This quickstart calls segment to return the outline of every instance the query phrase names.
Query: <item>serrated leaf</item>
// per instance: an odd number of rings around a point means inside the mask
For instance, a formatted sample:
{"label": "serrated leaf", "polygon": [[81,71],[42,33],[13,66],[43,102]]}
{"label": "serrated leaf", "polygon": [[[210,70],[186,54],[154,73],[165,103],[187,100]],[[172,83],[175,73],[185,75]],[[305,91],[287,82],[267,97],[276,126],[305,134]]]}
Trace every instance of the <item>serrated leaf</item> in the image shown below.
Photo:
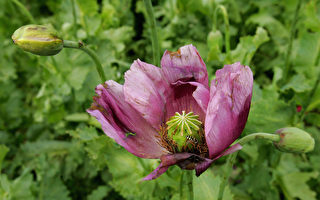
{"label": "serrated leaf", "polygon": [[41,196],[40,199],[51,200],[71,200],[71,198],[69,196],[69,192],[67,188],[60,179],[59,177],[53,177],[51,178],[45,178],[41,184],[42,184],[42,186],[40,192],[39,192]]}
{"label": "serrated leaf", "polygon": [[85,0],[77,0],[78,5],[83,15],[87,15],[91,16],[98,12],[98,6],[97,1]]}
{"label": "serrated leaf", "polygon": [[[209,170],[208,170],[200,176],[196,178],[193,179],[193,181],[195,200],[212,199],[216,199],[218,198],[219,188],[221,181],[221,177],[219,176],[214,176],[214,174]],[[223,200],[232,200],[233,196],[228,186],[226,186],[225,189],[224,193]]]}
{"label": "serrated leaf", "polygon": [[272,88],[268,88],[260,89],[258,85],[254,84],[252,101],[249,115],[247,124],[245,129],[247,133],[262,132],[267,132],[272,133],[280,128],[288,126],[291,124],[291,115],[296,109],[290,105],[279,99],[279,94]]}
{"label": "serrated leaf", "polygon": [[316,200],[316,193],[310,189],[307,183],[307,181],[311,179],[311,178],[315,178],[320,174],[317,172],[292,172],[294,173],[289,173],[281,177],[281,178],[289,196],[292,198],[298,198],[302,200]]}
{"label": "serrated leaf", "polygon": [[0,178],[0,195],[1,199],[8,200],[22,199],[27,200],[33,200],[35,199],[31,191],[31,188],[33,183],[33,179],[31,174],[27,171],[24,171],[21,176],[17,177],[16,179],[12,181],[8,180],[7,176],[5,175],[1,175]]}
{"label": "serrated leaf", "polygon": [[315,65],[320,47],[320,33],[311,33],[304,31],[299,38],[298,41],[296,56],[294,58],[295,69],[300,72],[305,71],[303,70],[308,70],[310,66],[312,67]]}
{"label": "serrated leaf", "polygon": [[111,189],[110,187],[106,186],[99,186],[98,188],[93,191],[92,192],[87,198],[87,200],[102,200],[107,196]]}
{"label": "serrated leaf", "polygon": [[109,171],[112,175],[112,179],[109,183],[112,187],[124,197],[130,199],[134,197],[141,200],[148,199],[159,199],[157,198],[168,196],[164,191],[166,191],[170,188],[174,188],[178,186],[178,184],[172,185],[167,184],[178,183],[173,181],[165,174],[155,180],[151,181],[142,181],[142,177],[143,178],[154,170],[157,166],[159,164],[157,160],[151,160],[139,158],[131,154],[121,147],[115,145],[107,136],[101,136],[97,139],[92,141],[91,140],[86,149],[94,160],[100,167],[108,166]]}
{"label": "serrated leaf", "polygon": [[310,80],[307,80],[303,74],[299,74],[292,76],[292,77],[288,83],[280,89],[284,91],[288,89],[292,89],[296,92],[299,93],[303,92],[310,91],[312,88]]}
{"label": "serrated leaf", "polygon": [[82,88],[82,84],[83,84],[87,75],[89,71],[89,68],[87,67],[75,67],[71,70],[73,71],[68,75],[68,80],[71,86],[76,90],[80,90]]}
{"label": "serrated leaf", "polygon": [[98,136],[96,128],[87,126],[80,126],[80,127],[73,131],[71,131],[69,132],[71,136],[75,137],[73,138],[78,138],[82,141],[89,141],[98,138]]}
{"label": "serrated leaf", "polygon": [[270,34],[271,38],[273,38],[279,46],[277,47],[281,50],[279,51],[281,52],[286,50],[286,46],[282,46],[284,45],[286,41],[285,39],[289,37],[289,32],[283,24],[277,19],[270,15],[267,10],[263,9],[258,13],[257,14],[253,14],[247,19],[246,24],[251,24],[249,23],[257,24],[263,27],[266,27],[268,31]]}
{"label": "serrated leaf", "polygon": [[304,23],[306,27],[314,31],[315,32],[319,32],[320,30],[320,20],[317,11],[317,1],[310,1],[306,4],[305,9],[305,13],[304,11],[305,16]]}
{"label": "serrated leaf", "polygon": [[69,150],[70,149],[74,146],[73,145],[71,142],[48,140],[50,141],[42,141],[32,142],[28,142],[21,147],[21,148],[24,152],[26,155],[31,156],[37,155],[45,153],[50,153],[54,155],[61,154],[67,154]]}
{"label": "serrated leaf", "polygon": [[255,53],[259,47],[261,45],[269,40],[268,33],[262,27],[258,27],[254,36],[249,36],[241,37],[236,49],[231,52],[233,61],[241,62],[241,64],[248,65],[249,65]]}

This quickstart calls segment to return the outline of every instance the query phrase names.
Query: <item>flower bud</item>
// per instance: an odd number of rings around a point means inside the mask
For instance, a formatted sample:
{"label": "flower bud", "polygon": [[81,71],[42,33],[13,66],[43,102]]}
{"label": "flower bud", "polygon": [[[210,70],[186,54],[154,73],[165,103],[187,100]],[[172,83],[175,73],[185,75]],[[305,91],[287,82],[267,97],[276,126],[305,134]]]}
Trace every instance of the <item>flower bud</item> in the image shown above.
{"label": "flower bud", "polygon": [[43,56],[48,56],[55,55],[61,51],[63,47],[63,42],[62,38],[58,36],[58,32],[50,25],[25,25],[16,30],[12,36],[13,42],[25,51],[35,54]]}
{"label": "flower bud", "polygon": [[275,142],[274,145],[281,151],[293,153],[306,153],[311,151],[315,148],[314,147],[315,142],[312,136],[308,133],[300,129],[293,127],[286,127],[288,128],[283,128],[276,131],[276,133],[280,135],[280,140],[279,142]]}

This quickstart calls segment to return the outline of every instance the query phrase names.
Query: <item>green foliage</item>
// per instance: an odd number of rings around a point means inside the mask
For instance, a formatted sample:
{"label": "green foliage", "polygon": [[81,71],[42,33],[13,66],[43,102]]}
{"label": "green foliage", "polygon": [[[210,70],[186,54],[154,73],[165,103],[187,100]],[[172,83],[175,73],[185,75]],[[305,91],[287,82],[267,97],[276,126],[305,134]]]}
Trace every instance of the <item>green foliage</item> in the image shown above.
{"label": "green foliage", "polygon": [[[178,166],[171,167],[166,173],[156,180],[145,182],[140,181],[159,165],[159,161],[143,159],[134,156],[105,136],[96,120],[90,117],[85,111],[90,106],[96,85],[100,83],[99,77],[90,58],[82,52],[72,49],[65,49],[53,57],[40,57],[24,52],[12,44],[11,35],[17,28],[30,23],[29,19],[12,0],[0,0],[0,7],[0,195],[0,199],[8,200],[25,199],[62,199],[114,200],[123,199],[180,199],[179,186],[181,171]],[[225,200],[288,199],[315,200],[320,198],[320,146],[320,87],[313,91],[320,69],[320,2],[315,0],[303,1],[298,18],[297,29],[293,36],[293,44],[289,62],[290,70],[287,80],[282,80],[286,55],[290,39],[292,21],[298,0],[274,1],[276,0],[244,1],[227,0],[223,1],[173,0],[153,1],[158,30],[161,53],[165,50],[176,50],[181,46],[192,43],[199,51],[207,66],[210,78],[214,78],[214,72],[225,64],[230,64],[226,56],[226,46],[225,41],[226,29],[222,16],[218,15],[217,24],[213,24],[214,12],[219,3],[224,5],[229,13],[231,60],[250,66],[254,73],[255,80],[251,108],[244,135],[256,132],[274,132],[281,127],[296,126],[309,132],[315,139],[315,151],[304,155],[284,154],[277,151],[271,144],[260,142],[249,144],[241,151],[233,169],[224,197]],[[102,63],[107,78],[123,83],[123,74],[137,58],[152,63],[152,51],[149,27],[143,2],[135,0],[103,0],[99,1],[75,0],[50,0],[46,1],[20,0],[38,24],[52,24],[66,40],[81,40],[96,52]],[[215,162],[213,167],[194,180],[195,200],[216,199],[226,161],[222,158]],[[303,106],[299,113],[295,106]],[[181,191],[187,192],[186,185]],[[72,2],[75,7],[75,17]],[[309,95],[314,92],[313,98]]]}
{"label": "green foliage", "polygon": [[[222,178],[219,176],[215,176],[213,172],[209,170],[202,174],[204,175],[198,178],[194,178],[194,190],[196,191],[195,195],[195,199],[199,200],[204,199],[217,199],[218,197],[219,187]],[[223,200],[232,200],[233,196],[231,192],[229,187],[226,187],[224,193]]]}
{"label": "green foliage", "polygon": [[4,145],[0,145],[0,171],[1,173],[2,164],[3,160],[8,152],[10,150]]}

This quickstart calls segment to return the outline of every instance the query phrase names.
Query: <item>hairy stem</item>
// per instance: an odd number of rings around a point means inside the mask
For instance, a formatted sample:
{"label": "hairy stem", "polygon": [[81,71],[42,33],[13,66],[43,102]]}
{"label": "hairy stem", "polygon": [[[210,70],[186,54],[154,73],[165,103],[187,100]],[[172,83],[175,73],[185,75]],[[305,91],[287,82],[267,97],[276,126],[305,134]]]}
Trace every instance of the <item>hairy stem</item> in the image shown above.
{"label": "hairy stem", "polygon": [[160,65],[160,51],[158,37],[157,33],[156,22],[153,11],[151,0],[144,0],[145,7],[147,12],[147,16],[151,29],[151,37],[153,52],[153,64],[154,64],[159,67]]}
{"label": "hairy stem", "polygon": [[240,145],[243,145],[253,140],[258,139],[263,139],[268,140],[274,142],[279,142],[280,140],[280,136],[276,134],[264,133],[255,133],[248,135],[244,137],[237,141]]}
{"label": "hairy stem", "polygon": [[286,54],[284,70],[283,77],[283,83],[285,83],[287,81],[289,72],[291,71],[291,66],[289,60],[290,60],[290,56],[292,51],[292,47],[293,39],[295,34],[297,21],[298,21],[298,17],[302,1],[303,0],[298,0],[298,1],[295,12],[291,27],[291,31],[290,35],[288,48]]}
{"label": "hairy stem", "polygon": [[106,80],[105,74],[100,61],[99,60],[95,52],[89,48],[81,42],[77,42],[64,40],[64,48],[72,48],[79,49],[87,53],[92,59],[95,63],[96,67],[96,69],[100,77],[102,82],[104,83]]}
{"label": "hairy stem", "polygon": [[219,6],[215,9],[214,20],[214,28],[216,31],[217,25],[218,12],[221,11],[223,15],[225,26],[225,43],[227,58],[231,60],[232,60],[231,56],[230,47],[230,28],[228,14],[226,8],[222,5],[217,5]]}
{"label": "hairy stem", "polygon": [[17,0],[12,0],[12,1],[21,11],[28,19],[32,24],[35,24],[36,23],[33,17],[29,11],[22,3]]}

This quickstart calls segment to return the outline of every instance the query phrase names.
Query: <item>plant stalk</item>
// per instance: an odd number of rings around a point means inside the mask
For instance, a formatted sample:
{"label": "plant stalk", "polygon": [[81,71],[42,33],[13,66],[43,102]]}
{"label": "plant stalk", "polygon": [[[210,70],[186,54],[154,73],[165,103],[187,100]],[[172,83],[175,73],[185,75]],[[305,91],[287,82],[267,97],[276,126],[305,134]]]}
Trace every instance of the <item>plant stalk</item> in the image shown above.
{"label": "plant stalk", "polygon": [[279,142],[280,140],[280,136],[276,134],[264,133],[255,133],[248,135],[242,138],[235,143],[238,143],[243,146],[245,144],[253,140],[258,139],[263,139],[268,140],[274,142]]}
{"label": "plant stalk", "polygon": [[151,29],[151,37],[153,52],[153,64],[154,64],[159,67],[160,67],[160,51],[158,37],[157,32],[156,21],[155,19],[153,10],[151,0],[144,0],[145,7],[147,12],[147,16]]}
{"label": "plant stalk", "polygon": [[184,175],[184,171],[182,169],[181,174],[180,181],[179,190],[180,196],[180,200],[183,200],[184,198],[183,185],[184,187],[184,177],[183,179]]}
{"label": "plant stalk", "polygon": [[71,0],[72,7],[73,21],[73,27],[74,33],[76,36],[77,24],[77,20],[76,11],[75,4],[75,0]]}
{"label": "plant stalk", "polygon": [[106,80],[105,74],[100,61],[99,61],[98,57],[94,51],[89,48],[84,44],[81,42],[76,42],[72,41],[64,40],[64,48],[72,48],[79,49],[83,51],[89,55],[95,63],[96,67],[96,69],[100,77],[102,82],[104,83]]}
{"label": "plant stalk", "polygon": [[215,9],[214,20],[214,30],[218,29],[217,28],[217,24],[218,12],[221,11],[223,15],[225,26],[225,43],[227,58],[231,60],[232,60],[231,56],[230,45],[230,27],[228,15],[226,8],[222,5],[217,5],[219,6]]}
{"label": "plant stalk", "polygon": [[290,60],[290,56],[292,51],[292,46],[293,40],[296,30],[296,26],[298,19],[298,17],[302,2],[302,0],[298,0],[298,1],[295,12],[293,21],[292,22],[290,35],[288,48],[286,54],[284,70],[283,77],[283,83],[286,83],[288,78],[288,75],[291,70],[291,66],[289,60]]}

